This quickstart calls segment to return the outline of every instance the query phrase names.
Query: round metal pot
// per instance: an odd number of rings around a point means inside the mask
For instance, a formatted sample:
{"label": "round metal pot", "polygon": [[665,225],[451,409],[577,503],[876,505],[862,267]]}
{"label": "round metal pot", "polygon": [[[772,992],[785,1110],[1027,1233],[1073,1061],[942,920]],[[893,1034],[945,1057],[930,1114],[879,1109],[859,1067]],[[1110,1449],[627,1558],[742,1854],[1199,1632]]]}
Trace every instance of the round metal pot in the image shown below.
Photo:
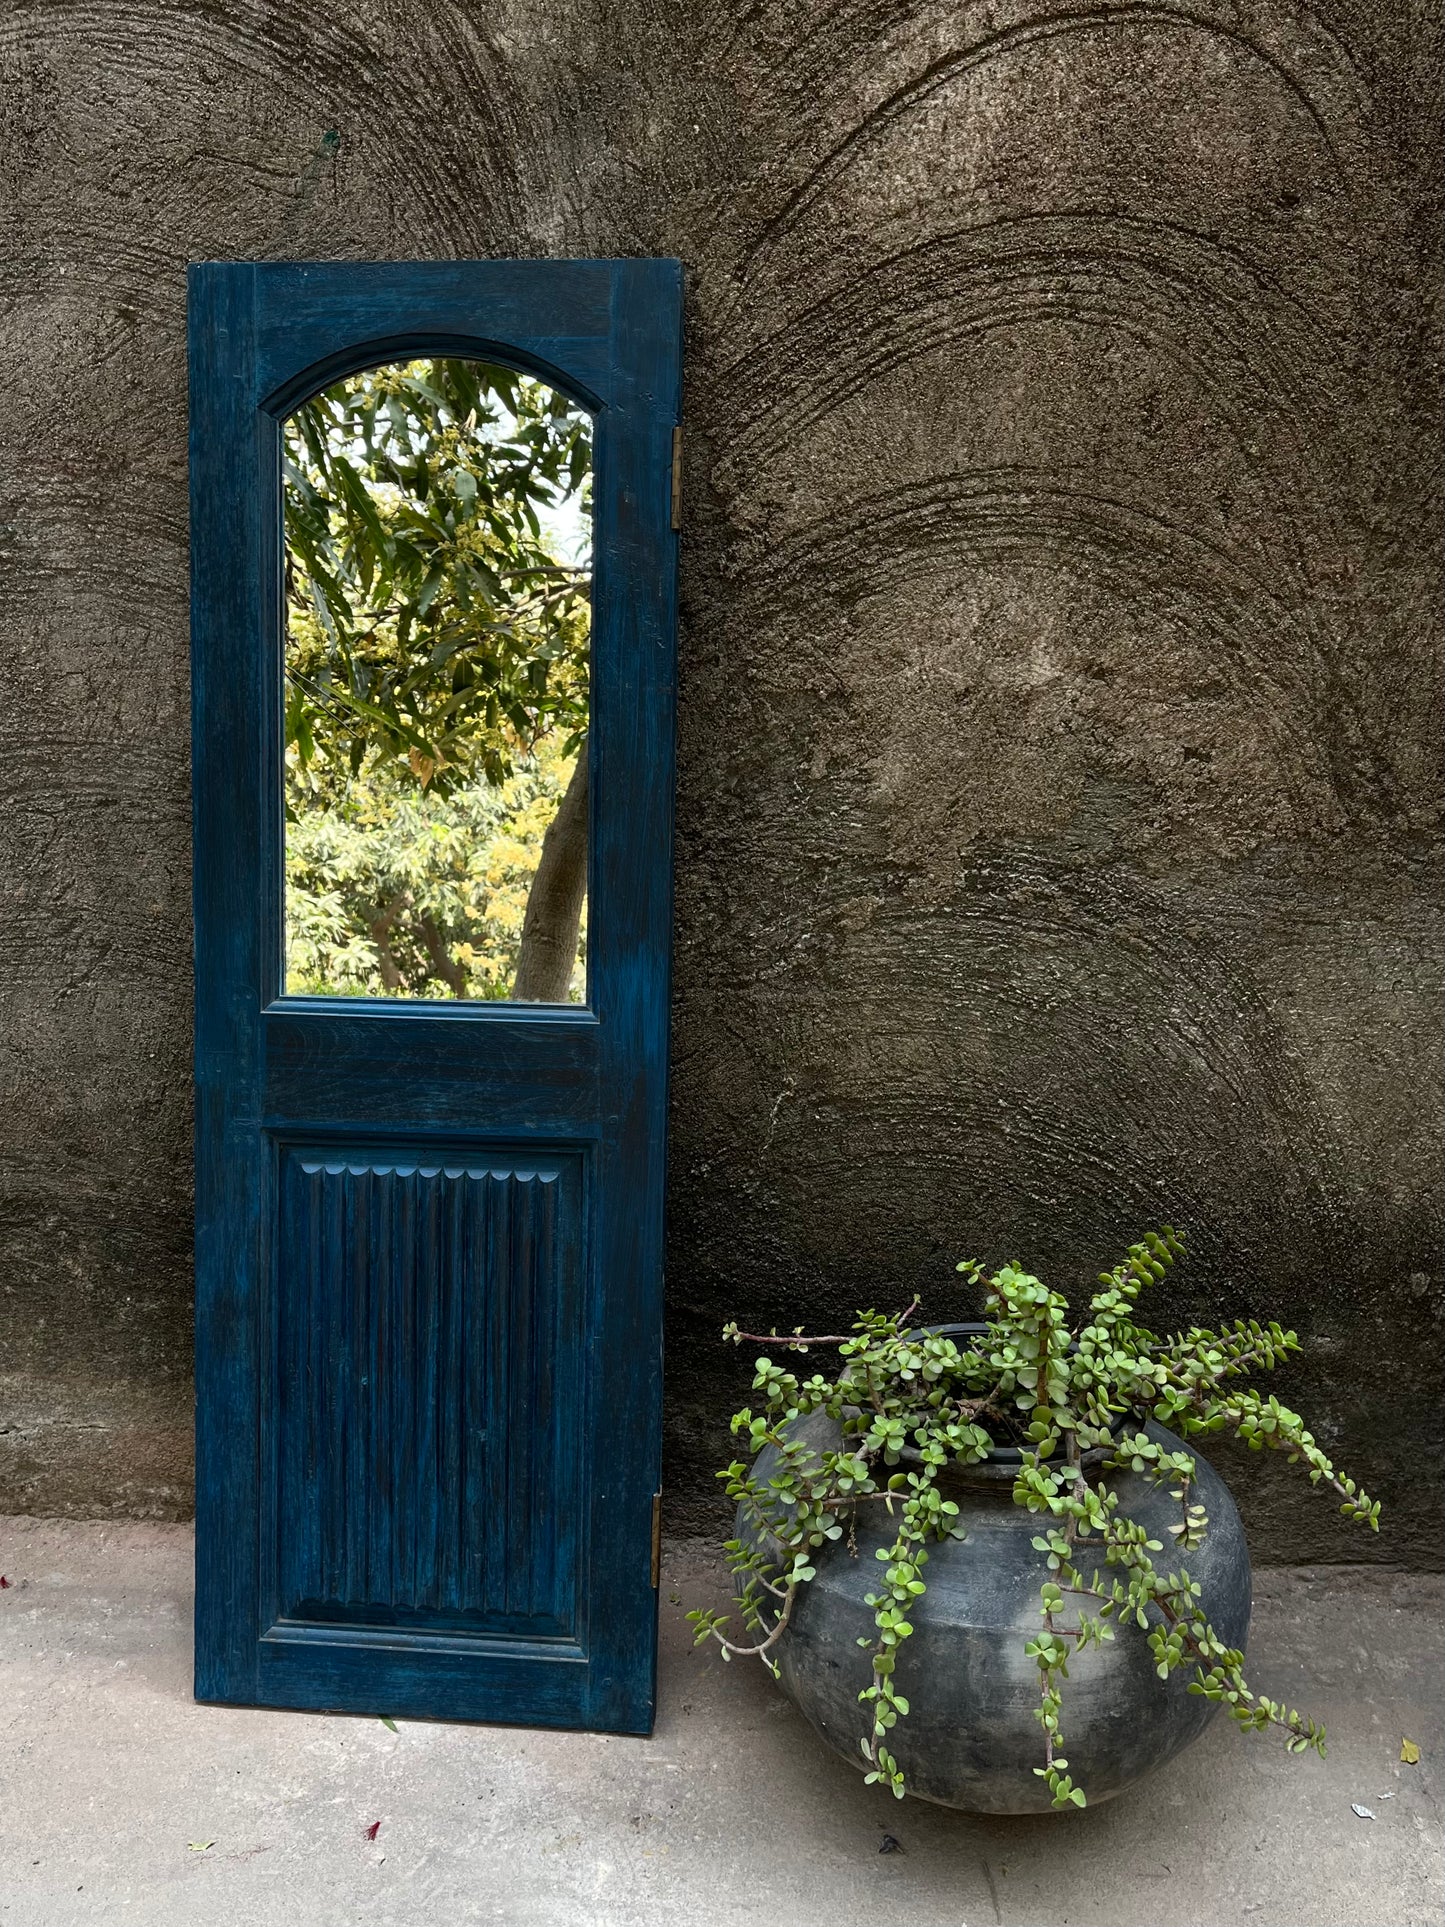
{"label": "round metal pot", "polygon": [[[1044,1737],[1039,1720],[1040,1674],[1024,1647],[1041,1629],[1039,1588],[1047,1567],[1030,1541],[1048,1530],[1050,1519],[1015,1505],[1010,1492],[1020,1453],[998,1447],[986,1462],[940,1474],[940,1489],[958,1504],[967,1539],[929,1543],[925,1593],[909,1611],[914,1633],[899,1647],[895,1683],[911,1705],[887,1738],[913,1796],[975,1813],[1022,1814],[1051,1811],[1049,1790],[1033,1769],[1043,1763]],[[1144,1634],[1132,1620],[1115,1626],[1114,1641],[1073,1656],[1062,1684],[1061,1726],[1068,1773],[1093,1805],[1111,1798],[1176,1755],[1205,1729],[1219,1705],[1186,1690],[1194,1669],[1187,1664],[1162,1681]],[[817,1576],[800,1588],[790,1625],[774,1651],[785,1690],[828,1744],[862,1771],[860,1740],[871,1731],[871,1710],[857,1696],[871,1681],[872,1611],[864,1602],[882,1578],[875,1551],[892,1543],[895,1527],[881,1501],[855,1507],[855,1530],[812,1554]],[[1203,1546],[1180,1558],[1166,1529],[1181,1516],[1168,1488],[1128,1471],[1108,1475],[1122,1513],[1164,1544],[1156,1558],[1165,1572],[1184,1564],[1201,1588],[1201,1605],[1226,1644],[1245,1649],[1251,1612],[1251,1569],[1240,1519],[1227,1487],[1192,1447],[1152,1420],[1142,1428],[1160,1445],[1190,1451],[1198,1464],[1192,1499],[1207,1508],[1208,1530]],[[837,1423],[817,1413],[798,1424],[798,1434],[819,1450],[838,1449]],[[1114,1576],[1086,1538],[1075,1561],[1086,1580],[1095,1568]],[[766,1480],[778,1460],[771,1447],[756,1462]]]}

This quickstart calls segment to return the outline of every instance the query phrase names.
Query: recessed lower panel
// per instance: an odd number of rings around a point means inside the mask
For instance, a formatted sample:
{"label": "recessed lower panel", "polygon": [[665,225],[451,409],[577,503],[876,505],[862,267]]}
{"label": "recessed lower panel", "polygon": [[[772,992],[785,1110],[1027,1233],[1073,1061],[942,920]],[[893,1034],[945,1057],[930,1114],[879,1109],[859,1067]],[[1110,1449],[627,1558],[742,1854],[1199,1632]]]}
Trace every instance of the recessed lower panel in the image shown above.
{"label": "recessed lower panel", "polygon": [[364,1149],[291,1143],[280,1146],[277,1266],[275,1617],[280,1623],[527,1640],[575,1640],[583,1510],[582,1423],[585,1251],[583,1151]]}

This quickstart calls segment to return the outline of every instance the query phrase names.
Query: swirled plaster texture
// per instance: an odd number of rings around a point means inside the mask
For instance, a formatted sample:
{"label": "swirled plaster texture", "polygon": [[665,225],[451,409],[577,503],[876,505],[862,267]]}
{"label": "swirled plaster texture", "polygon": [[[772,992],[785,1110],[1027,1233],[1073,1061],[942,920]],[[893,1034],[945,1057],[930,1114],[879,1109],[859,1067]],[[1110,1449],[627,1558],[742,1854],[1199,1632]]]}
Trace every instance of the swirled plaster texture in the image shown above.
{"label": "swirled plaster texture", "polygon": [[3,598],[0,947],[8,1013],[1,1043],[0,1507],[178,1517],[189,1508],[189,909],[184,276],[187,258],[676,252],[689,270],[667,1468],[673,1525],[706,1527],[746,1362],[716,1343],[723,1317],[788,1328],[923,1291],[928,1313],[954,1311],[953,1257],[1016,1255],[1076,1290],[1135,1232],[1165,1216],[1193,1234],[1195,1263],[1160,1295],[1159,1322],[1260,1313],[1299,1327],[1306,1352],[1279,1387],[1390,1506],[1389,1535],[1365,1544],[1271,1463],[1231,1468],[1264,1557],[1439,1562],[1439,1249],[1439,9],[1409,0],[760,0],[728,6],[640,0],[11,0],[0,20]]}

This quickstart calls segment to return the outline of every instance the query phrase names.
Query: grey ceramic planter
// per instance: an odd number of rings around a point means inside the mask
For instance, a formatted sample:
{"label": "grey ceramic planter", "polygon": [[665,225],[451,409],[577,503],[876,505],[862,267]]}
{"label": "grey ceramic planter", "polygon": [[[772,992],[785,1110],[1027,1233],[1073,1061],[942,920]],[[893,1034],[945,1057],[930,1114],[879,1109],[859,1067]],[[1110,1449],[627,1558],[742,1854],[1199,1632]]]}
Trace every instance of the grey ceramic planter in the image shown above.
{"label": "grey ceramic planter", "polygon": [[[895,1682],[912,1706],[888,1738],[912,1795],[976,1813],[1021,1814],[1050,1811],[1050,1795],[1032,1769],[1043,1762],[1038,1670],[1024,1646],[1039,1630],[1038,1596],[1044,1557],[1030,1545],[1048,1521],[1015,1505],[1010,1494],[1018,1453],[999,1452],[990,1463],[944,1474],[947,1495],[958,1503],[968,1537],[929,1546],[926,1593],[910,1614],[916,1631],[900,1648]],[[1073,1657],[1063,1687],[1062,1728],[1069,1773],[1094,1805],[1111,1798],[1170,1759],[1201,1733],[1219,1707],[1187,1689],[1190,1667],[1161,1682],[1144,1635],[1134,1624],[1118,1628],[1114,1642]],[[872,1727],[858,1694],[871,1680],[868,1654],[856,1641],[873,1633],[872,1611],[863,1601],[880,1579],[875,1549],[891,1542],[888,1515],[882,1504],[860,1507],[854,1556],[843,1539],[814,1554],[817,1578],[802,1587],[788,1631],[775,1649],[785,1690],[828,1744],[861,1769],[860,1740]],[[1209,1530],[1204,1544],[1183,1562],[1201,1587],[1203,1607],[1228,1645],[1245,1648],[1251,1612],[1251,1571],[1242,1528],[1228,1489],[1199,1455],[1195,1497],[1208,1510]],[[1121,1509],[1169,1547],[1167,1527],[1179,1518],[1177,1501],[1139,1475],[1111,1474]],[[822,1414],[801,1423],[801,1434],[823,1450],[836,1443],[839,1429]],[[1179,1450],[1180,1440],[1152,1421],[1144,1428],[1157,1442]],[[777,1457],[770,1449],[760,1456],[757,1469],[765,1477]],[[1086,1576],[1093,1568],[1086,1541],[1079,1564]],[[1157,1556],[1170,1571],[1180,1562],[1166,1550]]]}

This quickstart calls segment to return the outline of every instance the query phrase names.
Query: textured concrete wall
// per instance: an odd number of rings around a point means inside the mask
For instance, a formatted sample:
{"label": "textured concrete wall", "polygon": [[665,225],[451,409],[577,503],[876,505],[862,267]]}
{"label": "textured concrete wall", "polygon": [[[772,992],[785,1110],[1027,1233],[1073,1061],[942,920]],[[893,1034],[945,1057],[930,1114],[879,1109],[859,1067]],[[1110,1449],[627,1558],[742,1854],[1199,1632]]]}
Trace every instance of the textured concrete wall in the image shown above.
{"label": "textured concrete wall", "polygon": [[715,5],[606,0],[9,0],[0,18],[3,344],[0,871],[3,1507],[176,1516],[188,1508],[188,849],[183,271],[186,258],[641,252],[681,254],[690,277],[671,1259],[669,1474],[675,1524],[704,1523],[744,1362],[715,1343],[724,1316],[790,1325],[924,1289],[929,1312],[947,1312],[954,1255],[1019,1255],[1079,1284],[1138,1229],[1165,1216],[1193,1231],[1199,1257],[1159,1318],[1263,1312],[1299,1326],[1308,1355],[1282,1384],[1393,1509],[1378,1545],[1334,1531],[1329,1506],[1250,1461],[1240,1491],[1274,1558],[1438,1559],[1439,1185],[1436,548],[1439,10],[1410,0],[827,0]]}

